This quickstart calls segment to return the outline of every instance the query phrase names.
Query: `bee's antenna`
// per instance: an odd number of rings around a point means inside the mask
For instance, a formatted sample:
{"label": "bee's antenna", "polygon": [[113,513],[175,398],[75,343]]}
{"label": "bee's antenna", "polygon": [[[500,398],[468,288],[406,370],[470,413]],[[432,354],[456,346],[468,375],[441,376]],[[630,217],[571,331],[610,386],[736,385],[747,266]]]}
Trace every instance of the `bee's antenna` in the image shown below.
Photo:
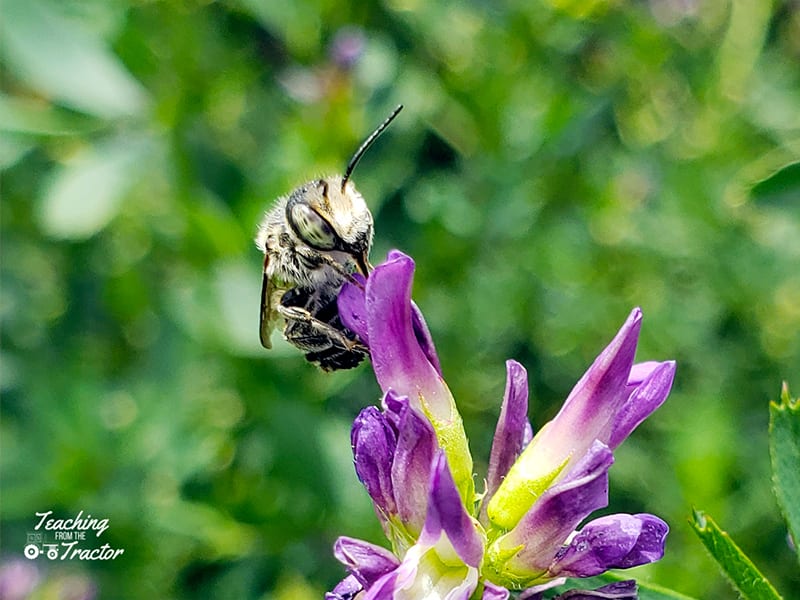
{"label": "bee's antenna", "polygon": [[402,109],[403,104],[397,106],[389,116],[370,134],[353,155],[347,166],[342,180],[341,191],[344,192],[347,182],[358,162],[367,150],[377,138],[388,126],[394,119]]}

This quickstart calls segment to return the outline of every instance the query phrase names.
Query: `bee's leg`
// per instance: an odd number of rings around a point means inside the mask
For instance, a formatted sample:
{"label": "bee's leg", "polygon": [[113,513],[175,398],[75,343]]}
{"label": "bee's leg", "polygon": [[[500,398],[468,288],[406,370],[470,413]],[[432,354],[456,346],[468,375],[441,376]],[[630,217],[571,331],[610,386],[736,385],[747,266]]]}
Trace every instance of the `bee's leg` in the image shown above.
{"label": "bee's leg", "polygon": [[340,331],[327,323],[316,318],[305,308],[293,306],[286,306],[280,303],[277,307],[278,312],[285,320],[293,320],[303,322],[316,329],[336,342],[348,351],[361,352],[365,354],[369,352],[368,348],[359,342],[348,338]]}

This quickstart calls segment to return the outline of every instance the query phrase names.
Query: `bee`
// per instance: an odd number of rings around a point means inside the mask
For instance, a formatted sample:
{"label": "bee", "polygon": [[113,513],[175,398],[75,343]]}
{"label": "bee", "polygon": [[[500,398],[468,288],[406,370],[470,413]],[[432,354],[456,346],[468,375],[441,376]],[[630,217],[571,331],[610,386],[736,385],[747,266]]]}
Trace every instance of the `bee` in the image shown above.
{"label": "bee", "polygon": [[305,353],[306,359],[326,371],[354,368],[368,355],[368,348],[358,340],[356,335],[342,324],[337,307],[337,296],[346,281],[358,283],[354,275],[367,276],[370,270],[369,255],[373,238],[373,219],[365,201],[349,178],[362,156],[402,109],[401,104],[366,138],[349,161],[343,175],[336,175],[312,180],[279,198],[260,223],[255,242],[264,255],[260,313],[260,342],[266,349],[271,348],[271,332],[283,322],[283,338]]}

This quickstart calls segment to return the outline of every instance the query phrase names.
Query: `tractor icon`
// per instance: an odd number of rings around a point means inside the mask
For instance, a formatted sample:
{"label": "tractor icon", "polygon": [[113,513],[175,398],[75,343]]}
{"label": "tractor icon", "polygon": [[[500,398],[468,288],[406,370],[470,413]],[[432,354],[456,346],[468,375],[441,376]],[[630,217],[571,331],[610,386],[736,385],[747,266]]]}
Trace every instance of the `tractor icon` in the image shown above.
{"label": "tractor icon", "polygon": [[36,559],[41,554],[46,553],[47,558],[51,560],[56,560],[58,557],[58,544],[52,543],[43,543],[40,539],[35,541],[31,541],[31,536],[29,533],[29,542],[25,547],[23,553],[25,557],[31,560]]}

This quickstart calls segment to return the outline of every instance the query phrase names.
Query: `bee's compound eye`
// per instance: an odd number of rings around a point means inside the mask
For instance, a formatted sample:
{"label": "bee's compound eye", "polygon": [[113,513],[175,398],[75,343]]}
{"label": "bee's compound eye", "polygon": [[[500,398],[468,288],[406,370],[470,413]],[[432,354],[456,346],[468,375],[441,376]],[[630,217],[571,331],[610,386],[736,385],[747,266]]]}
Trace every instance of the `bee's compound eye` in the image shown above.
{"label": "bee's compound eye", "polygon": [[329,250],[334,248],[336,244],[336,236],[330,225],[317,213],[307,205],[298,203],[291,207],[290,216],[294,229],[306,243],[315,248],[323,250]]}

